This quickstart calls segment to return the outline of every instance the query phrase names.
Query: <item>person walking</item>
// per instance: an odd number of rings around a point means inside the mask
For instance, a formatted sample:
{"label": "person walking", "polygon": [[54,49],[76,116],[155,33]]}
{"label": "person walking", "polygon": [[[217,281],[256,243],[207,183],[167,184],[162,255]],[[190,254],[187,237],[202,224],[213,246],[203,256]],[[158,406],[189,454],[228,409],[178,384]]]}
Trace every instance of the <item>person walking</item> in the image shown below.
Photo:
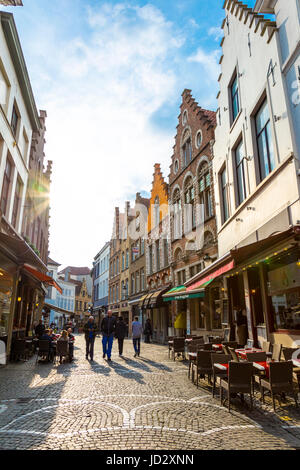
{"label": "person walking", "polygon": [[152,336],[152,329],[151,322],[149,318],[147,318],[145,325],[144,331],[145,339],[145,343],[150,343],[150,336]]}
{"label": "person walking", "polygon": [[108,309],[107,315],[108,316],[104,317],[101,323],[101,330],[103,337],[102,341],[103,351],[103,357],[104,359],[107,354],[107,360],[111,362],[111,354],[113,343],[113,336],[115,332],[116,324],[116,318],[112,315],[112,311]]}
{"label": "person walking", "polygon": [[86,358],[88,361],[88,355],[90,355],[91,362],[92,360],[93,362],[94,349],[94,345],[95,339],[97,332],[97,326],[94,320],[94,316],[90,316],[88,322],[86,323],[85,324],[83,329],[85,334],[86,348]]}
{"label": "person walking", "polygon": [[123,317],[119,317],[117,321],[115,332],[115,336],[118,340],[119,356],[122,356],[123,354],[123,347],[124,339],[127,335],[127,326],[125,322],[123,321]]}
{"label": "person walking", "polygon": [[140,342],[143,328],[141,323],[139,321],[138,317],[136,316],[134,321],[132,323],[132,332],[133,344],[135,352],[134,357],[139,356],[140,356]]}

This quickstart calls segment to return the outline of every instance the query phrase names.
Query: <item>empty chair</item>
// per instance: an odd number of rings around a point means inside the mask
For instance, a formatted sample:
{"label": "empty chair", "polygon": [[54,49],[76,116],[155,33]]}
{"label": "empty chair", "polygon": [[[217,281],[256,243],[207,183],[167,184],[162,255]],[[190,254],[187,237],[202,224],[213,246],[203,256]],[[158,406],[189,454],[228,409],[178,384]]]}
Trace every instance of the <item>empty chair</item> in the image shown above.
{"label": "empty chair", "polygon": [[[200,344],[193,342],[189,344],[188,343],[187,349],[188,353],[192,352],[193,353],[197,353],[201,346]],[[196,362],[196,358],[194,358],[188,354],[189,365],[188,374],[188,378],[190,378],[190,374],[192,366],[193,363]]]}
{"label": "empty chair", "polygon": [[38,344],[36,362],[38,362],[39,357],[50,359],[50,342],[47,340],[39,340]]}
{"label": "empty chair", "polygon": [[231,400],[231,393],[240,393],[243,401],[244,399],[244,394],[250,394],[251,408],[252,410],[253,406],[253,399],[252,395],[253,391],[252,386],[253,364],[248,362],[238,363],[230,361],[232,362],[229,362],[228,379],[222,378],[221,377],[220,384],[221,389],[220,394],[220,401],[222,405],[224,404],[223,397],[223,389],[227,390],[228,405],[228,409],[230,412]]}
{"label": "empty chair", "polygon": [[237,349],[238,347],[238,343],[235,341],[223,341],[222,343],[223,345],[228,346],[232,348]]}
{"label": "empty chair", "polygon": [[272,359],[275,361],[279,362],[281,357],[282,344],[274,344],[273,346]]}
{"label": "empty chair", "polygon": [[282,347],[282,353],[285,361],[291,360],[294,358],[292,357],[295,352],[298,351],[298,348],[292,348]]}
{"label": "empty chair", "polygon": [[214,364],[228,364],[231,359],[231,355],[221,354],[212,353],[211,356],[212,367],[213,375],[213,383],[212,394],[214,398],[216,381],[217,377],[224,378],[228,377],[227,376],[227,369],[225,370],[218,369],[217,367],[214,367]]}
{"label": "empty chair", "polygon": [[239,358],[234,348],[228,346],[228,350],[231,356],[233,361],[236,362],[240,362]]}
{"label": "empty chair", "polygon": [[296,393],[294,392],[293,383],[293,365],[291,361],[284,362],[274,362],[269,364],[270,377],[269,380],[263,378],[260,382],[262,400],[264,404],[264,399],[265,389],[270,391],[273,403],[273,408],[275,412],[275,395],[280,395],[284,393],[291,393],[294,397],[295,402],[297,407],[298,406]]}
{"label": "empty chair", "polygon": [[185,355],[185,339],[183,338],[174,338],[173,340],[173,344],[172,351],[173,359],[175,362],[175,355],[176,353],[178,358],[180,354],[181,354],[183,358],[185,358],[184,353]]}
{"label": "empty chair", "polygon": [[247,361],[252,362],[266,362],[267,360],[267,356],[266,352],[253,352],[255,353],[250,352],[248,353],[246,353],[246,355]]}
{"label": "empty chair", "polygon": [[20,360],[18,359],[23,358],[27,359],[28,350],[26,348],[26,340],[24,339],[16,339],[13,344],[12,353],[12,359],[15,360]]}
{"label": "empty chair", "polygon": [[267,341],[264,341],[262,344],[262,350],[267,353],[270,353],[271,347],[271,342]]}
{"label": "empty chair", "polygon": [[209,380],[211,380],[212,372],[211,353],[212,352],[208,351],[201,350],[197,352],[197,356],[196,360],[192,365],[192,380],[194,383],[195,373],[196,375],[196,379],[197,387],[198,389],[199,383],[199,375],[208,375]]}

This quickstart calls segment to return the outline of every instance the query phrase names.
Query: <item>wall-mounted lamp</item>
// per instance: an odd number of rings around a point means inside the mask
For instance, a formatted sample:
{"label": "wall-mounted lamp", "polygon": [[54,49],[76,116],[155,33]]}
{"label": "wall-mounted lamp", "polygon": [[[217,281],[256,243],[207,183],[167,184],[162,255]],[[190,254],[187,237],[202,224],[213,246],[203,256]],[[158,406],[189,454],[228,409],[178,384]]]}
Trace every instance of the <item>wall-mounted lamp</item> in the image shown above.
{"label": "wall-mounted lamp", "polygon": [[224,107],[224,112],[228,111],[228,108]]}
{"label": "wall-mounted lamp", "polygon": [[21,300],[21,297],[18,297],[17,300],[19,302],[21,302],[22,298]]}
{"label": "wall-mounted lamp", "polygon": [[243,219],[239,218],[236,218],[236,222],[243,222]]}
{"label": "wall-mounted lamp", "polygon": [[281,116],[278,116],[274,115],[274,121],[277,122],[280,120],[281,120]]}
{"label": "wall-mounted lamp", "polygon": [[252,161],[254,157],[253,158],[253,154],[252,156],[248,156],[244,157],[246,161]]}
{"label": "wall-mounted lamp", "polygon": [[257,209],[255,207],[249,206],[247,208],[248,211],[254,211]]}

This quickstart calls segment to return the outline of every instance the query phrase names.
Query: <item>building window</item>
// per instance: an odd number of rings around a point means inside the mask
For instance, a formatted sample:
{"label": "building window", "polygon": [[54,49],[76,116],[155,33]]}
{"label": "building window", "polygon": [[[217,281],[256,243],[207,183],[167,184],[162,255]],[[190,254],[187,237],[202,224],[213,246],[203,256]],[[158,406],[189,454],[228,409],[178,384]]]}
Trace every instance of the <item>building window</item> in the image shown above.
{"label": "building window", "polygon": [[187,123],[188,115],[187,110],[185,110],[182,117],[182,123],[184,127]]}
{"label": "building window", "polygon": [[152,274],[153,272],[153,248],[151,244],[149,247],[149,274]]}
{"label": "building window", "polygon": [[126,270],[128,268],[129,264],[129,251],[127,248],[126,253]]}
{"label": "building window", "polygon": [[160,222],[160,205],[158,195],[155,199],[154,204],[154,218],[155,226],[158,226]]}
{"label": "building window", "polygon": [[133,273],[131,276],[131,295],[134,295],[135,293],[135,276]]}
{"label": "building window", "polygon": [[140,272],[141,284],[141,291],[144,291],[145,289],[145,277],[144,268],[142,268]]}
{"label": "building window", "polygon": [[14,228],[17,228],[17,221],[20,207],[21,199],[22,186],[21,181],[17,177],[16,185],[14,203],[13,207],[12,220],[12,224]]}
{"label": "building window", "polygon": [[223,223],[225,223],[229,217],[228,197],[227,194],[227,177],[226,168],[224,168],[224,169],[221,173],[220,177],[221,185],[221,197],[222,201],[223,217]]}
{"label": "building window", "polygon": [[168,262],[168,240],[166,238],[163,240],[164,246],[164,267],[167,267],[169,263]]}
{"label": "building window", "polygon": [[122,271],[124,271],[125,267],[125,254],[126,253],[122,252]]}
{"label": "building window", "polygon": [[178,160],[175,160],[174,167],[174,173],[177,174],[179,169],[179,164]]}
{"label": "building window", "polygon": [[141,255],[144,255],[145,251],[145,242],[143,237],[140,241],[140,245]]}
{"label": "building window", "polygon": [[239,113],[240,109],[239,98],[238,77],[237,74],[236,74],[232,84],[231,87],[231,102],[232,118],[232,122],[234,122]]}
{"label": "building window", "polygon": [[183,163],[185,167],[191,162],[192,158],[192,149],[191,140],[192,139],[188,138],[183,145],[182,149],[183,155]]}
{"label": "building window", "polygon": [[272,172],[275,167],[275,160],[273,144],[272,140],[270,119],[267,100],[265,100],[261,107],[256,115],[256,135],[258,151],[259,160],[260,176],[261,181]]}
{"label": "building window", "polygon": [[136,275],[136,293],[139,293],[140,291],[140,275],[138,270],[135,275]]}
{"label": "building window", "polygon": [[13,134],[16,138],[17,135],[17,131],[18,127],[19,116],[16,108],[15,105],[13,107],[11,123],[11,127],[13,132]]}
{"label": "building window", "polygon": [[177,189],[174,194],[173,203],[174,214],[173,221],[173,238],[174,240],[181,239],[182,235],[182,211],[180,193],[179,189]]}
{"label": "building window", "polygon": [[245,164],[244,149],[243,145],[243,141],[241,141],[235,151],[235,162],[236,170],[237,192],[237,197],[238,205],[239,205],[245,200],[247,196],[246,185],[246,180],[245,171],[246,173]]}
{"label": "building window", "polygon": [[213,209],[211,189],[211,181],[209,168],[207,162],[201,166],[199,173],[199,201],[201,206],[202,214],[202,221],[207,219],[213,216]]}
{"label": "building window", "polygon": [[195,144],[196,142],[196,148],[199,149],[200,149],[202,142],[202,131],[200,130],[199,129],[196,135]]}
{"label": "building window", "polygon": [[7,215],[8,209],[8,201],[11,182],[12,174],[12,165],[9,160],[10,159],[7,159],[3,181],[2,193],[1,198],[1,210],[4,215]]}
{"label": "building window", "polygon": [[186,182],[185,199],[185,205],[186,203],[185,212],[185,232],[187,233],[193,229],[196,225],[195,206],[195,196],[192,178],[189,178],[187,184]]}
{"label": "building window", "polygon": [[158,239],[155,243],[156,251],[156,271],[159,271],[160,269],[160,252],[159,241]]}

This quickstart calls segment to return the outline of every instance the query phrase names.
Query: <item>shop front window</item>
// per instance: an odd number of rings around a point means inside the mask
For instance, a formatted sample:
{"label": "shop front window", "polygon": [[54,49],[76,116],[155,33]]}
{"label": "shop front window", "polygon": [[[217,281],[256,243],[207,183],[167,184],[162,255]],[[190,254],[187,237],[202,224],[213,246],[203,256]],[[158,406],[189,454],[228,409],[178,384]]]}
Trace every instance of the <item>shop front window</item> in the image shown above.
{"label": "shop front window", "polygon": [[268,292],[271,302],[273,317],[273,326],[275,330],[279,329],[294,330],[300,330],[300,264],[299,260],[300,256],[299,252],[288,254],[285,260],[280,260],[268,266]]}
{"label": "shop front window", "polygon": [[222,310],[221,307],[221,298],[220,289],[221,288],[217,287],[213,289],[212,290],[212,298],[213,304],[212,319],[212,329],[220,329],[222,328],[221,315]]}
{"label": "shop front window", "polygon": [[0,269],[0,338],[7,336],[8,332],[8,327],[9,323],[11,300],[12,296],[13,284],[13,279],[11,275],[4,270]]}

